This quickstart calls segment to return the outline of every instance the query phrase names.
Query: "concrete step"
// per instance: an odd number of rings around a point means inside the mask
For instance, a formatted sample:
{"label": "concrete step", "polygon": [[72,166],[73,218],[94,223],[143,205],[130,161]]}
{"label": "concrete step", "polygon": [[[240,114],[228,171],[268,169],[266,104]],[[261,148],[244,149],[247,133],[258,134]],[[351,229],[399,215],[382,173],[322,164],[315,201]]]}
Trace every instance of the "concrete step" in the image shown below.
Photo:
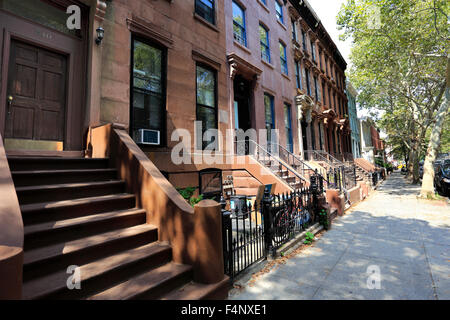
{"label": "concrete step", "polygon": [[214,284],[202,284],[191,282],[180,288],[171,292],[168,294],[161,297],[160,300],[210,300],[217,299],[222,300],[228,296],[228,292],[230,289],[230,281],[227,277],[218,283]]}
{"label": "concrete step", "polygon": [[123,193],[102,196],[50,202],[46,202],[20,205],[23,219],[25,225],[34,224],[52,221],[56,221],[84,216],[112,211],[136,208],[136,200],[135,195],[131,194]]}
{"label": "concrete step", "polygon": [[8,157],[8,163],[11,171],[28,171],[51,170],[85,169],[104,169],[109,167],[109,158],[75,158],[53,157]]}
{"label": "concrete step", "polygon": [[24,232],[25,236],[24,247],[27,250],[65,241],[71,241],[77,239],[94,235],[99,233],[103,233],[123,228],[126,228],[146,223],[146,213],[144,209],[133,209],[121,210],[98,214],[63,220],[57,221],[51,221],[38,224],[24,225]]}
{"label": "concrete step", "polygon": [[79,265],[80,269],[81,290],[69,290],[67,287],[67,280],[70,275],[67,272],[67,265],[50,274],[24,282],[23,295],[25,299],[71,299],[87,297],[107,289],[116,284],[126,280],[138,273],[147,271],[162,264],[170,262],[172,255],[171,247],[166,244],[156,242],[133,248],[125,251],[87,263]]}
{"label": "concrete step", "polygon": [[79,169],[57,170],[38,170],[16,171],[11,171],[13,180],[16,187],[31,186],[46,185],[63,184],[72,183],[89,182],[102,181],[117,180],[117,169],[105,168],[107,169]]}
{"label": "concrete step", "polygon": [[15,188],[20,203],[24,204],[37,203],[35,202],[59,201],[80,198],[91,197],[122,193],[125,191],[125,182],[120,180],[113,180],[109,181],[91,182],[74,183],[50,185],[27,186]]}
{"label": "concrete step", "polygon": [[56,270],[72,265],[82,265],[109,255],[115,254],[119,252],[144,245],[158,240],[157,228],[148,224],[144,224],[136,226],[94,235],[89,237],[78,239],[71,241],[56,243],[43,247],[24,251],[24,279],[31,279],[46,273],[50,273]]}
{"label": "concrete step", "polygon": [[88,298],[88,300],[119,300],[142,299],[154,299],[170,292],[180,286],[189,282],[192,277],[192,267],[187,265],[172,263],[167,264],[139,275],[131,278],[126,281]]}

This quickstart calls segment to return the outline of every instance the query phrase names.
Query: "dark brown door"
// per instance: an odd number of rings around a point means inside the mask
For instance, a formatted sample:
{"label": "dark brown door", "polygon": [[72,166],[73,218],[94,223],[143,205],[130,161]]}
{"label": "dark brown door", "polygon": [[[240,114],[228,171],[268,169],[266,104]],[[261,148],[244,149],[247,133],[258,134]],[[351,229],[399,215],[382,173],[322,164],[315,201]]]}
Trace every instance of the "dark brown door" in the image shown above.
{"label": "dark brown door", "polygon": [[13,97],[7,108],[5,138],[64,141],[66,93],[66,68],[67,62],[65,56],[41,48],[15,41],[11,41],[10,60],[8,79],[8,96]]}

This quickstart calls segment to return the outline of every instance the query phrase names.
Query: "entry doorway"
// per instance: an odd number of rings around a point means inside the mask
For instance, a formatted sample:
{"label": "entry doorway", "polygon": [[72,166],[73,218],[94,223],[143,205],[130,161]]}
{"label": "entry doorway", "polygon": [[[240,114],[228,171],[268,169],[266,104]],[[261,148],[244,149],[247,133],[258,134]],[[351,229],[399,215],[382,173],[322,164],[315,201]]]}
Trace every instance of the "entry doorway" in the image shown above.
{"label": "entry doorway", "polygon": [[11,43],[8,79],[8,91],[5,130],[5,139],[17,140],[16,139],[51,141],[62,146],[64,139],[66,96],[66,89],[67,57],[60,54],[12,39]]}
{"label": "entry doorway", "polygon": [[251,83],[238,74],[234,79],[234,99],[235,125],[235,129],[241,129],[245,131],[252,127],[251,122],[250,112],[251,92]]}
{"label": "entry doorway", "polygon": [[[83,150],[84,135],[87,129],[85,125],[87,57],[89,17],[89,8],[77,0],[1,0],[0,5],[0,28],[4,31],[0,33],[1,67],[0,97],[0,134],[4,139],[5,149],[9,152],[22,151],[39,154],[39,152],[78,151]],[[81,10],[81,29],[68,30],[66,23],[68,16],[66,12],[67,6],[77,4]]]}
{"label": "entry doorway", "polygon": [[[234,88],[234,112],[235,130],[243,130],[244,132],[251,128],[252,128],[250,112],[251,98],[251,82],[239,75],[236,75],[233,82]],[[250,145],[248,135],[245,138],[245,152],[244,154],[248,155],[250,151]],[[235,149],[238,154],[242,154],[242,150]],[[235,138],[238,140],[238,136]],[[240,146],[238,144],[236,147]]]}

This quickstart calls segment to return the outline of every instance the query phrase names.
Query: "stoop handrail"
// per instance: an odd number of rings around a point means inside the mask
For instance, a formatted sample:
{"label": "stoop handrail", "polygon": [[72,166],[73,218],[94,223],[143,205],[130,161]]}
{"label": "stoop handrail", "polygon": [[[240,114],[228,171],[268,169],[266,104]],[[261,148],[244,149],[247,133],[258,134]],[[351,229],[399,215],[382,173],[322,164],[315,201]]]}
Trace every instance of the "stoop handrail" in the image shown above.
{"label": "stoop handrail", "polygon": [[[219,204],[213,201],[203,201],[193,208],[188,203],[165,177],[129,135],[124,125],[116,124],[108,124],[94,128],[90,128],[87,141],[87,156],[97,158],[109,157],[110,165],[117,168],[119,177],[126,182],[127,192],[135,194],[137,199],[137,205],[145,210],[147,215],[147,223],[154,225],[158,228],[158,241],[168,241],[172,248],[172,258],[174,262],[193,265],[194,281],[204,283],[212,283],[224,279],[221,240],[221,227],[219,221],[221,217],[221,212]],[[209,271],[205,271],[205,261],[209,261]],[[220,265],[222,269],[211,267]],[[220,246],[211,244],[219,242]]]}
{"label": "stoop handrail", "polygon": [[[253,144],[258,152],[256,154],[248,153],[251,155],[260,163],[266,167],[267,167],[263,162],[263,160],[268,160],[266,159],[260,159],[261,152],[261,150],[263,155],[267,155],[269,161],[272,159],[276,161],[280,165],[297,178],[305,182],[309,183],[308,179],[297,172],[287,163],[278,157],[274,155],[263,147],[253,140],[249,139],[250,140],[243,140],[235,141],[236,147],[240,145],[244,145],[245,146],[247,142],[249,142]],[[282,178],[281,176],[278,177]]]}

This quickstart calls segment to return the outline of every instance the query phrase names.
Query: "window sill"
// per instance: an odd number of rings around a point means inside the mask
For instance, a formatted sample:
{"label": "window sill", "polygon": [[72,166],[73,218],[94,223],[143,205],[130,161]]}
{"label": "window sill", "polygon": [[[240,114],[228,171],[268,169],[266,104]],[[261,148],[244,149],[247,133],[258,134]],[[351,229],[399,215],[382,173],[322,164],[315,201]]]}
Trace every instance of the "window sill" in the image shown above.
{"label": "window sill", "polygon": [[238,42],[239,41],[234,40],[234,44],[238,47],[244,51],[249,54],[251,54],[251,51],[245,46]]}
{"label": "window sill", "polygon": [[277,19],[278,24],[283,28],[284,28],[285,31],[287,31],[287,27],[279,20]]}
{"label": "window sill", "polygon": [[262,59],[261,58],[261,62],[272,69],[274,69],[274,65],[273,65],[270,63]]}
{"label": "window sill", "polygon": [[212,24],[196,13],[194,11],[194,18],[208,27],[214,31],[219,33],[220,31],[216,26]]}
{"label": "window sill", "polygon": [[258,3],[269,13],[270,13],[270,11],[268,7],[263,3],[262,4],[261,0],[257,0]]}
{"label": "window sill", "polygon": [[281,71],[281,75],[285,78],[290,81],[291,80],[289,76],[286,74],[282,72]]}

